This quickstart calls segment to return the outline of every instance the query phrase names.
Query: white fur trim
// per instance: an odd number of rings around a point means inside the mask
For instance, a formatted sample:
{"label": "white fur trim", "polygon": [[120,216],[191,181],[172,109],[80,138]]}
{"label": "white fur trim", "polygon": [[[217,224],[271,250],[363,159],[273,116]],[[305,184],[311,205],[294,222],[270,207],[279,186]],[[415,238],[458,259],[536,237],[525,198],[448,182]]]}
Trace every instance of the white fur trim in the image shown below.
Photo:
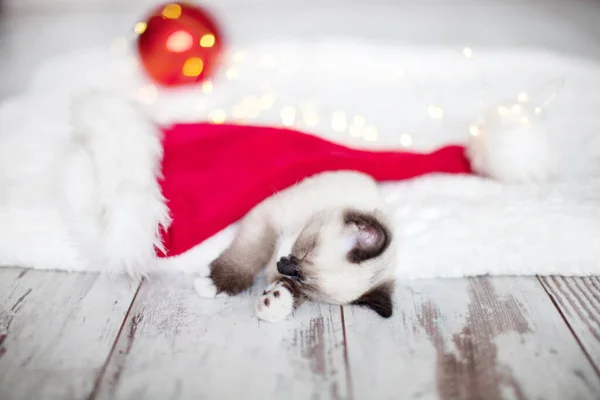
{"label": "white fur trim", "polygon": [[130,275],[143,274],[151,270],[156,248],[164,252],[159,227],[166,227],[170,224],[169,214],[157,180],[159,175],[162,156],[162,147],[159,129],[141,114],[134,105],[120,98],[101,92],[95,92],[74,101],[72,111],[75,136],[85,147],[94,163],[97,201],[100,208],[100,221],[102,228],[103,253],[107,268],[111,272],[125,272]]}
{"label": "white fur trim", "polygon": [[477,135],[471,136],[467,146],[467,155],[470,160],[473,170],[479,174],[507,182],[538,182],[547,181],[557,177],[559,173],[558,158],[558,151],[550,139],[544,121],[539,121],[532,125],[528,124],[522,125],[511,124],[505,125],[493,121],[485,126]]}
{"label": "white fur trim", "polygon": [[[0,110],[0,208],[0,265],[15,265],[49,269],[105,271],[114,274],[124,273],[134,276],[148,273],[155,259],[155,247],[162,248],[159,232],[159,226],[168,226],[169,214],[157,180],[162,154],[159,130],[128,102],[106,93],[92,92],[74,98],[69,115],[67,104],[59,99],[40,98],[36,109],[35,101],[18,99],[4,104]],[[70,118],[72,129],[68,128]]]}

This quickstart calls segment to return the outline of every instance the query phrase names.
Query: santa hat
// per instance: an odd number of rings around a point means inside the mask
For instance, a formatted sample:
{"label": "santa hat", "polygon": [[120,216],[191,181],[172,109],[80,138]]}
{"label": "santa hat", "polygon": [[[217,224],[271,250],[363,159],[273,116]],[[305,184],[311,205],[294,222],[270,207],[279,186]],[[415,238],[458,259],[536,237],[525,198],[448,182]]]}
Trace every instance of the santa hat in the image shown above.
{"label": "santa hat", "polygon": [[[71,126],[69,138],[59,131],[37,130],[24,120],[32,104],[24,101],[24,112],[18,112],[18,101],[3,107],[4,126],[15,135],[3,138],[4,161],[10,162],[8,181],[23,183],[12,187],[13,194],[24,193],[38,203],[25,210],[21,203],[0,209],[0,219],[4,228],[0,245],[0,264],[78,270],[101,270],[132,275],[149,272],[157,253],[162,257],[180,255],[235,222],[254,206],[269,196],[313,174],[334,170],[357,170],[368,174],[379,181],[398,181],[432,173],[469,174],[473,172],[508,182],[550,179],[555,171],[555,159],[543,132],[537,126],[524,124],[508,129],[490,124],[471,135],[470,142],[444,146],[429,152],[408,151],[404,149],[379,151],[357,149],[334,143],[306,132],[274,127],[201,123],[158,125],[135,103],[105,92],[94,92],[75,98],[70,109]],[[33,192],[32,178],[54,183],[53,191],[61,196]],[[29,148],[35,143],[38,149],[27,158],[20,157],[19,143]],[[50,162],[49,156],[56,159],[60,155],[60,162]],[[27,132],[27,136],[18,136],[19,129]],[[38,165],[45,160],[49,162],[45,168]]]}
{"label": "santa hat", "polygon": [[[170,257],[181,255],[236,221],[260,201],[310,175],[329,170],[350,169],[362,171],[381,181],[398,181],[428,174],[475,174],[508,184],[551,180],[560,172],[557,145],[545,131],[547,125],[536,121],[544,116],[533,101],[494,107],[480,123],[466,126],[471,134],[424,151],[398,146],[396,150],[374,151],[331,142],[305,126],[300,130],[278,128],[276,124],[256,124],[180,123],[186,120],[199,121],[206,117],[187,118],[178,111],[195,111],[191,104],[200,99],[181,93],[159,93],[157,102],[147,109],[139,107],[148,97],[156,97],[155,88],[144,83],[133,85],[138,102],[129,101],[120,89],[88,93],[72,99],[67,122],[63,121],[54,130],[54,120],[68,109],[52,96],[37,105],[23,97],[24,112],[14,112],[14,104],[6,104],[0,111],[1,131],[15,133],[0,138],[0,160],[11,164],[8,182],[22,182],[21,187],[13,187],[15,194],[22,190],[31,199],[33,186],[27,182],[32,176],[50,183],[60,175],[54,194],[40,193],[35,208],[0,207],[0,222],[5,228],[0,238],[0,264],[78,270],[99,270],[136,274],[150,272],[157,255]],[[19,156],[18,141],[26,147],[39,146],[37,153],[25,159]],[[62,172],[39,166],[51,155],[63,157],[62,163],[52,164],[52,168],[61,168]],[[64,79],[42,79],[47,84],[69,81]],[[98,71],[92,70],[89,80],[98,81]],[[107,74],[106,82],[113,83],[112,74]],[[30,118],[32,108],[36,110],[36,118]],[[33,169],[24,164],[38,162]],[[161,102],[161,96],[169,97],[168,102]],[[37,120],[45,126],[32,126]],[[55,87],[45,88],[51,94]],[[323,50],[323,58],[331,53]]]}
{"label": "santa hat", "polygon": [[[473,131],[468,143],[443,146],[431,152],[408,151],[404,149],[380,151],[357,149],[331,142],[310,133],[285,128],[229,124],[193,123],[159,126],[148,121],[147,116],[135,105],[102,93],[96,93],[79,100],[75,109],[74,132],[86,132],[89,152],[98,163],[98,170],[111,170],[98,178],[107,182],[104,196],[111,220],[105,223],[114,231],[104,236],[113,238],[107,250],[114,257],[129,257],[114,251],[116,238],[147,237],[143,254],[154,248],[161,257],[180,255],[235,222],[259,202],[307,177],[324,171],[355,170],[368,174],[378,181],[399,181],[431,173],[460,174],[475,173],[512,183],[526,181],[551,179],[556,165],[544,132],[534,125],[522,124],[507,126],[487,121],[486,128]],[[131,185],[130,193],[122,192],[122,185]],[[149,177],[148,172],[155,174],[156,182]],[[98,125],[99,118],[109,121]],[[107,146],[114,146],[109,154]],[[135,258],[125,264],[136,263]]]}

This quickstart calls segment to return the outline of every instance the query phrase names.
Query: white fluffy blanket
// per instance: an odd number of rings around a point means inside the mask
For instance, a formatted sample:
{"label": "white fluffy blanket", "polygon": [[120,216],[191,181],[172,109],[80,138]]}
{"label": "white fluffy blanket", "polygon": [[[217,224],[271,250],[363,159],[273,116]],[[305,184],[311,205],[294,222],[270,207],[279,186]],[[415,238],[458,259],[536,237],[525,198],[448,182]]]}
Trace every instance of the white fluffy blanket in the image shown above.
{"label": "white fluffy blanket", "polygon": [[[0,109],[0,265],[139,273],[160,269],[193,271],[206,265],[231,240],[232,226],[178,258],[152,262],[158,224],[168,224],[168,217],[154,177],[161,153],[156,131],[146,117],[164,125],[168,122],[229,119],[246,123],[287,124],[354,146],[384,148],[405,146],[416,149],[431,149],[447,143],[467,143],[470,127],[486,114],[528,98],[527,105],[543,107],[542,117],[524,130],[496,125],[487,132],[490,140],[478,151],[494,153],[493,174],[506,180],[530,183],[508,183],[480,177],[432,176],[381,186],[397,222],[398,274],[402,277],[450,277],[484,274],[548,274],[581,275],[600,273],[600,183],[598,176],[600,148],[600,67],[593,63],[548,52],[517,50],[474,51],[468,59],[463,49],[412,48],[335,41],[320,44],[272,43],[244,48],[232,53],[221,74],[208,85],[175,91],[160,90],[144,79],[125,43],[117,43],[114,49],[94,49],[51,60],[38,70],[27,93],[3,103]],[[103,91],[89,94],[92,87]],[[550,182],[534,183],[550,177]],[[555,83],[564,79],[562,88]]]}

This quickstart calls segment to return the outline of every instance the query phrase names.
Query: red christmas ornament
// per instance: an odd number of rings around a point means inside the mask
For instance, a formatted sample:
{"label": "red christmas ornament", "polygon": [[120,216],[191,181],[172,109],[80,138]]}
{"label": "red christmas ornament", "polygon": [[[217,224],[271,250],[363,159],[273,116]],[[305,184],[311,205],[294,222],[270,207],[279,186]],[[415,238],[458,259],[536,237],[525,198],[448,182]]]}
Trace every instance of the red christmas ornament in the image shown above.
{"label": "red christmas ornament", "polygon": [[138,35],[137,44],[141,62],[148,75],[159,84],[167,86],[175,86],[196,83],[209,78],[218,64],[223,47],[223,39],[220,31],[211,16],[200,7],[183,3],[170,3],[156,8],[145,21],[136,24],[135,30]]}

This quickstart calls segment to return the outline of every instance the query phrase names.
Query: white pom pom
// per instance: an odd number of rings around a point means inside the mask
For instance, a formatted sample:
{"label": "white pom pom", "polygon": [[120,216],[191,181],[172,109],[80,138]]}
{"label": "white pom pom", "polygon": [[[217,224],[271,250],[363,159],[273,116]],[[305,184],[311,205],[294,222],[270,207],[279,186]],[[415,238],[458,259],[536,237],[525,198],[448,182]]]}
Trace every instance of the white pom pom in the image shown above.
{"label": "white pom pom", "polygon": [[484,129],[472,131],[471,139],[467,147],[467,155],[470,160],[472,169],[477,173],[503,181],[516,183],[521,182],[535,182],[550,180],[556,176],[558,171],[558,162],[556,150],[549,139],[543,123],[539,122],[531,124],[527,123],[515,124],[505,124],[494,121],[496,123],[486,123]]}

